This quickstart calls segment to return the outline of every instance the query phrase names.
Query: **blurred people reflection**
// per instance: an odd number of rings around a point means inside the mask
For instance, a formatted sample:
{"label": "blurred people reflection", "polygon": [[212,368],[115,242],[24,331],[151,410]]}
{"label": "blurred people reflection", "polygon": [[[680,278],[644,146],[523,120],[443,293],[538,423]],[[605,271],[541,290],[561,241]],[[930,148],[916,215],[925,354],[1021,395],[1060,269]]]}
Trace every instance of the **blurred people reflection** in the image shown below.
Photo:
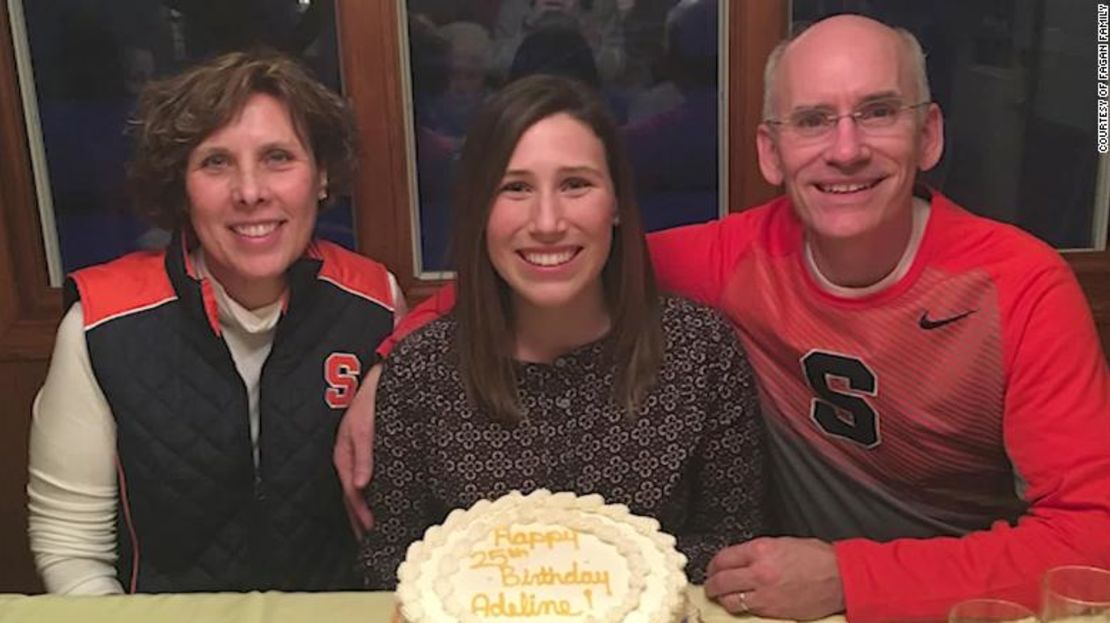
{"label": "blurred people reflection", "polygon": [[[633,163],[645,228],[653,230],[710,219],[718,214],[718,148],[717,50],[718,0],[682,0],[669,12],[665,30],[665,68],[670,80],[645,93],[644,99],[678,100],[672,107],[629,123],[622,129]],[[641,108],[650,106],[641,102]]]}
{"label": "blurred people reflection", "polygon": [[490,92],[490,70],[493,60],[493,44],[485,28],[474,22],[458,21],[439,27],[438,34],[446,44],[446,84],[444,90],[431,104],[435,109],[433,114],[437,121],[439,131],[452,137],[460,138],[465,134],[471,118]]}
{"label": "blurred people reflection", "polygon": [[624,65],[624,35],[622,25],[623,19],[636,4],[636,0],[503,0],[494,33],[497,65],[506,74],[518,53],[518,49],[529,34],[543,27],[543,20],[552,13],[561,14],[571,20],[588,44],[600,75],[607,82],[620,80]]}
{"label": "blurred people reflection", "polygon": [[707,220],[718,214],[718,120],[717,62],[719,2],[695,0],[489,0],[407,0],[413,93],[419,222],[423,270],[448,270],[447,234],[451,229],[448,191],[460,141],[477,107],[505,84],[533,74],[550,74],[574,78],[597,89],[628,140],[645,224],[649,230]]}
{"label": "blurred people reflection", "polygon": [[601,86],[598,68],[589,44],[579,30],[575,19],[564,12],[546,12],[537,19],[532,30],[519,45],[510,67],[508,75],[508,82],[533,74],[549,74],[573,78],[598,90]]}
{"label": "blurred people reflection", "polygon": [[474,22],[484,27],[487,31],[492,31],[496,23],[502,0],[407,0],[406,5],[409,16],[419,16],[437,25],[442,25],[460,21]]}
{"label": "blurred people reflection", "polygon": [[[338,91],[340,84],[334,33],[334,0],[243,0],[231,2],[223,0],[56,0],[23,3],[50,191],[64,272],[101,262],[138,248],[158,246],[167,239],[131,214],[122,171],[130,147],[123,134],[138,93],[149,80],[173,73],[199,59],[224,51],[264,44],[297,56],[329,87]],[[349,206],[344,198],[318,222],[325,237],[353,246]]]}
{"label": "blurred people reflection", "polygon": [[448,91],[451,80],[450,66],[451,44],[425,15],[410,15],[408,20],[417,173],[417,196],[420,206],[420,236],[424,270],[447,270],[447,242],[450,230],[449,192],[452,163],[461,141],[449,135],[450,121],[445,118],[442,103]]}

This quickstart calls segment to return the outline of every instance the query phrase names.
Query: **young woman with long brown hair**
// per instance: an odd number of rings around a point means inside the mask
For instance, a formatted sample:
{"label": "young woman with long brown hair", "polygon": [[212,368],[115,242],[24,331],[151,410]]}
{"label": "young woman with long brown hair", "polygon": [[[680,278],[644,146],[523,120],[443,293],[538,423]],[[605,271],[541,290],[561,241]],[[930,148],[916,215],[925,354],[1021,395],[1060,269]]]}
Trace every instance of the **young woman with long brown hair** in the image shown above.
{"label": "young woman with long brown hair", "polygon": [[660,521],[687,557],[690,579],[701,582],[707,562],[721,548],[762,532],[763,442],[754,378],[729,323],[714,312],[685,300],[657,294],[632,189],[629,170],[614,124],[596,95],[586,86],[563,77],[533,76],[514,83],[488,101],[467,137],[457,172],[455,243],[458,297],[454,311],[410,336],[387,359],[378,388],[375,442],[375,475],[366,496],[377,521],[363,540],[361,559],[369,588],[391,588],[407,546],[450,510],[515,490],[549,489],[598,494]]}

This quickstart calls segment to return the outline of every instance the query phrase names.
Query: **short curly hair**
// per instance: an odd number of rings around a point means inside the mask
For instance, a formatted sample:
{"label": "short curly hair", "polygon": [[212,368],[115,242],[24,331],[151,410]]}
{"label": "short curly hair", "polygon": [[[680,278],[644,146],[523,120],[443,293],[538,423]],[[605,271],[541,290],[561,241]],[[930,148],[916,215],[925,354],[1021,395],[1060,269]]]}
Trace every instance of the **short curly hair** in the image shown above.
{"label": "short curly hair", "polygon": [[188,200],[185,187],[185,176],[190,153],[208,136],[234,120],[253,94],[267,94],[282,102],[288,109],[298,136],[312,152],[318,166],[327,173],[329,193],[333,196],[348,192],[356,160],[357,136],[353,115],[343,99],[315,79],[296,61],[272,50],[261,49],[222,55],[169,78],[149,83],[140,94],[136,114],[129,129],[134,139],[133,157],[128,166],[128,182],[138,212],[153,224],[173,231],[188,222]]}

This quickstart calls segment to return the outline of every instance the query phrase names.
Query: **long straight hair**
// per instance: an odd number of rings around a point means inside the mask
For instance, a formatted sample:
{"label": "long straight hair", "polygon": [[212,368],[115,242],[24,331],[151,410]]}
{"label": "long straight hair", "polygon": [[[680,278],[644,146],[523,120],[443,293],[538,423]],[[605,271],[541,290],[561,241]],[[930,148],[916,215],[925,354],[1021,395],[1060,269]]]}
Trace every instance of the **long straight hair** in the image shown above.
{"label": "long straight hair", "polygon": [[657,290],[632,185],[631,169],[616,126],[596,92],[584,84],[565,77],[535,75],[518,80],[493,96],[477,115],[464,144],[456,172],[455,201],[456,216],[453,243],[458,295],[455,310],[458,325],[456,349],[462,378],[470,399],[497,420],[512,424],[522,418],[515,371],[512,297],[510,288],[493,267],[487,251],[486,230],[492,204],[512,154],[521,136],[538,121],[563,112],[589,127],[603,144],[614,189],[619,225],[614,227],[612,245],[601,276],[612,329],[608,356],[615,367],[614,402],[632,415],[653,384],[662,358],[663,339]]}

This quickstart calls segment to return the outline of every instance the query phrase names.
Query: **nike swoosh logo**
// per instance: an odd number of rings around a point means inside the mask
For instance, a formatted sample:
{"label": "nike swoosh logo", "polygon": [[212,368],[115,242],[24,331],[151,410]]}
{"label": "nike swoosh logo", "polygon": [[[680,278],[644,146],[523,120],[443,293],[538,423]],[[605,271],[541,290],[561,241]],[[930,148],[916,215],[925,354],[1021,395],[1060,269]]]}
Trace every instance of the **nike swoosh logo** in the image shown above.
{"label": "nike swoosh logo", "polygon": [[971,310],[960,314],[936,320],[928,318],[928,312],[923,312],[919,320],[919,327],[924,330],[933,330],[958,321],[963,319],[973,314],[979,310]]}

